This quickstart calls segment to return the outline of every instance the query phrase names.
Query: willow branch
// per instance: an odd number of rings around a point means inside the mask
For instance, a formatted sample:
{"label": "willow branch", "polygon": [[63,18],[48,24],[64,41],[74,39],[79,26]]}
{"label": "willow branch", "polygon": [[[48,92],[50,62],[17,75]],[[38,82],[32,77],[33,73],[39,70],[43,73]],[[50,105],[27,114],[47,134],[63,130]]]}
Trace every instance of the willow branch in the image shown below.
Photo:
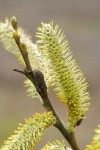
{"label": "willow branch", "polygon": [[19,33],[18,35],[17,28],[17,22],[15,21],[16,24],[14,26],[14,22],[15,18],[13,18],[12,24],[13,28],[15,31],[13,35],[13,37],[20,51],[26,65],[26,71],[21,71],[16,69],[13,71],[16,71],[20,73],[25,75],[33,84],[35,86],[36,90],[40,96],[42,100],[42,104],[44,108],[45,108],[48,113],[48,111],[52,111],[52,112],[56,119],[57,120],[55,124],[54,125],[62,134],[68,142],[72,148],[74,150],[80,150],[77,144],[75,137],[74,132],[73,133],[69,133],[66,129],[66,128],[61,121],[57,115],[49,99],[47,91],[47,87],[45,82],[43,73],[39,70],[33,70],[32,72],[32,68],[29,60],[27,49],[25,44],[21,43]]}

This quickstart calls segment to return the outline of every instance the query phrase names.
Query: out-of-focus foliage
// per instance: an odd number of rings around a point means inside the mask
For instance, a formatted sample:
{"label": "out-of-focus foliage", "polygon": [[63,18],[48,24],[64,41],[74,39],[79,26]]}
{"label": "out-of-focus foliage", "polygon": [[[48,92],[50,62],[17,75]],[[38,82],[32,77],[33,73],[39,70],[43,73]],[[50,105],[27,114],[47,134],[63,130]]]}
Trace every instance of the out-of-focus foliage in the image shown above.
{"label": "out-of-focus foliage", "polygon": [[100,150],[100,125],[97,126],[99,127],[95,130],[95,134],[91,142],[91,144],[86,146],[86,150]]}

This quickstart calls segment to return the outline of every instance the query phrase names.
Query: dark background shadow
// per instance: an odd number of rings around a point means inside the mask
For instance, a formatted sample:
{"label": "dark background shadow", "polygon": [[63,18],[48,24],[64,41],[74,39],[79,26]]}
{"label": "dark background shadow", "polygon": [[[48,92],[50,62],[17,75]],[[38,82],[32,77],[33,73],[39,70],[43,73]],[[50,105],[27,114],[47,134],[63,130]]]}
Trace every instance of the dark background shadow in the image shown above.
{"label": "dark background shadow", "polygon": [[[68,40],[72,50],[74,51],[74,55],[77,59],[77,61],[84,73],[90,85],[89,89],[91,94],[91,105],[89,110],[86,115],[87,115],[87,119],[84,120],[81,126],[76,128],[75,130],[78,142],[82,149],[84,149],[86,144],[89,142],[93,134],[93,131],[100,122],[100,99],[99,101],[100,95],[100,0],[85,0],[83,1],[77,0],[20,0],[0,0],[0,21],[4,21],[4,17],[9,17],[16,16],[19,23],[23,28],[27,29],[28,33],[32,35],[35,42],[35,34],[37,26],[39,26],[41,21],[47,22],[47,23],[54,19],[54,24],[58,24],[63,29]],[[14,57],[5,51],[3,49],[0,43],[0,145],[2,145],[4,140],[6,140],[13,132],[13,130],[17,128],[19,122],[23,123],[24,118],[30,117],[36,112],[40,112],[40,113],[45,111],[38,100],[31,99],[31,97],[27,97],[27,95],[23,85],[24,77],[12,71],[15,68],[19,68],[21,67]],[[46,130],[41,142],[36,148],[38,150],[48,141],[53,141],[57,139],[64,139],[62,136],[55,128],[51,127],[50,129]],[[64,120],[66,123],[66,109],[63,104],[62,104],[56,99],[54,94],[50,91],[49,95],[52,103],[56,111],[63,121]]]}

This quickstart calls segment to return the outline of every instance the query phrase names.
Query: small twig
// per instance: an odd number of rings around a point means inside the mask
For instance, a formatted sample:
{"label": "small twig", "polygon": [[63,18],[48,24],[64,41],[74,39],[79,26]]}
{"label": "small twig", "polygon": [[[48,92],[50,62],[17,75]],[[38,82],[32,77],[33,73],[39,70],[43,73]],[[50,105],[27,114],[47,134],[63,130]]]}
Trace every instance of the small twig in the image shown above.
{"label": "small twig", "polygon": [[20,38],[20,37],[17,31],[16,30],[13,34],[13,37],[20,51],[26,65],[27,70],[32,71],[32,68],[29,61],[28,54],[27,50],[26,45],[25,43],[21,43]]}
{"label": "small twig", "polygon": [[46,110],[47,111],[52,111],[52,112],[56,119],[57,120],[55,124],[54,125],[62,134],[68,142],[73,149],[74,150],[80,150],[77,144],[75,137],[74,132],[73,133],[69,133],[66,129],[65,127],[59,118],[54,110],[48,97],[47,89],[46,84],[45,82],[43,73],[39,70],[33,70],[32,72],[32,68],[29,60],[28,55],[27,49],[25,44],[22,44],[20,40],[20,36],[18,35],[17,28],[17,23],[15,19],[15,23],[16,23],[14,26],[14,19],[13,22],[13,27],[15,31],[16,29],[16,32],[14,32],[13,37],[17,45],[18,46],[22,56],[26,65],[26,71],[22,71],[15,69],[13,70],[15,71],[25,75],[30,81],[31,79],[31,81],[35,87],[38,93],[41,97],[42,101],[42,104]]}
{"label": "small twig", "polygon": [[23,71],[21,71],[17,69],[13,69],[13,71],[20,73],[25,75],[25,72]]}
{"label": "small twig", "polygon": [[30,78],[30,73],[28,77],[28,73],[27,76],[32,82],[36,88],[37,92],[38,92],[42,99],[42,104],[47,111],[52,111],[52,112],[55,117],[57,121],[54,125],[57,129],[58,127],[58,129],[69,143],[74,150],[79,150],[78,145],[77,145],[74,133],[69,134],[65,127],[59,118],[54,110],[48,97],[47,89],[46,84],[44,78],[44,76],[41,71],[37,70],[34,70],[31,75],[31,80]]}

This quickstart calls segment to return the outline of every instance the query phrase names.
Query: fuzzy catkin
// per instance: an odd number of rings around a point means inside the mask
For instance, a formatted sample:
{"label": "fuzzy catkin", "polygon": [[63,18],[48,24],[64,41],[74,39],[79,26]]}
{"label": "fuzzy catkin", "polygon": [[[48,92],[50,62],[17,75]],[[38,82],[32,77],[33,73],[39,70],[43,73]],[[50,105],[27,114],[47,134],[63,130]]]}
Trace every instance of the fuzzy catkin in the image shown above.
{"label": "fuzzy catkin", "polygon": [[53,23],[52,21],[51,23],[47,24],[46,23],[42,23],[41,27],[38,27],[36,37],[38,38],[37,43],[39,51],[40,52],[42,56],[49,65],[50,66],[49,69],[51,75],[54,81],[55,88],[54,89],[59,100],[61,101],[67,106],[68,110],[68,128],[69,132],[72,132],[74,127],[74,126],[78,120],[80,120],[87,109],[89,104],[88,101],[90,99],[89,94],[87,91],[87,89],[88,85],[84,76],[74,58],[68,44],[68,41],[65,40],[65,36],[62,31],[57,25],[54,28]]}
{"label": "fuzzy catkin", "polygon": [[41,150],[73,150],[71,148],[67,147],[64,143],[57,140],[58,141],[56,141],[52,143],[48,142]]}
{"label": "fuzzy catkin", "polygon": [[44,112],[46,113],[40,114],[36,113],[33,117],[34,118],[30,118],[26,120],[25,119],[25,124],[23,125],[21,124],[20,123],[18,128],[15,132],[14,130],[14,135],[12,135],[12,136],[8,138],[8,140],[4,142],[4,146],[2,146],[2,148],[0,150],[34,150],[35,147],[37,143],[41,140],[41,136],[43,135],[43,131],[48,127],[54,125],[56,121],[55,116],[54,118],[52,112],[47,112],[49,113]]}
{"label": "fuzzy catkin", "polygon": [[97,126],[99,127],[95,130],[95,134],[90,144],[91,145],[88,145],[86,146],[86,150],[100,150],[100,125]]}

